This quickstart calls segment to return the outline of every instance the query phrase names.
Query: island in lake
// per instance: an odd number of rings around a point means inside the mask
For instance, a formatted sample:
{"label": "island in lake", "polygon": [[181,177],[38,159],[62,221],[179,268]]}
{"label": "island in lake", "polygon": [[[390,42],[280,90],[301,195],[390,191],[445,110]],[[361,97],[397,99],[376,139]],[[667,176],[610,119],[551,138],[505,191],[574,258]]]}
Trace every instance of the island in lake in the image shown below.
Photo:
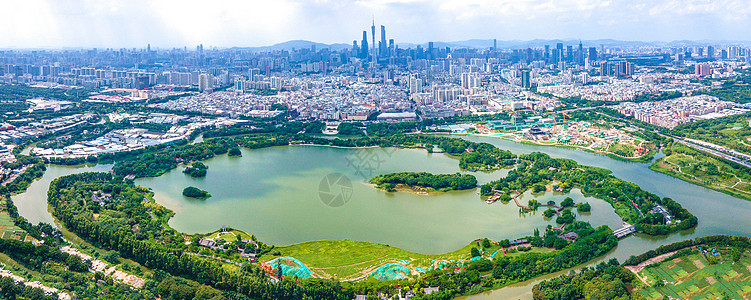
{"label": "island in lake", "polygon": [[390,192],[398,190],[396,189],[409,190],[420,193],[425,193],[434,191],[445,192],[455,190],[462,190],[473,189],[477,187],[477,179],[473,175],[457,173],[455,174],[433,174],[425,172],[400,172],[380,175],[371,179],[370,183],[375,184],[377,188]]}
{"label": "island in lake", "polygon": [[206,191],[199,189],[195,187],[189,186],[184,189],[182,193],[185,197],[201,199],[205,199],[211,197],[211,195]]}

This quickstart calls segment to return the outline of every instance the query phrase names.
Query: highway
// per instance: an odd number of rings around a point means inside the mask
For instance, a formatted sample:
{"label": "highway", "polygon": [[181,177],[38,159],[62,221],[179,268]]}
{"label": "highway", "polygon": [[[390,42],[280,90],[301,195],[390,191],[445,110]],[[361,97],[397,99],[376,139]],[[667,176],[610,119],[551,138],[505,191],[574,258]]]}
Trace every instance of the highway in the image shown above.
{"label": "highway", "polygon": [[[663,137],[670,138],[677,142],[694,149],[714,155],[728,160],[749,168],[751,168],[751,161],[745,160],[736,156],[716,150],[705,147],[676,136],[663,134],[656,130],[653,130],[653,132]],[[647,130],[634,124],[629,120],[624,119],[609,115],[599,112],[596,113],[603,115],[624,121],[629,123],[633,127],[637,128],[641,130]],[[703,143],[709,145],[719,148],[723,148],[723,147],[710,143],[704,141],[700,141]]]}

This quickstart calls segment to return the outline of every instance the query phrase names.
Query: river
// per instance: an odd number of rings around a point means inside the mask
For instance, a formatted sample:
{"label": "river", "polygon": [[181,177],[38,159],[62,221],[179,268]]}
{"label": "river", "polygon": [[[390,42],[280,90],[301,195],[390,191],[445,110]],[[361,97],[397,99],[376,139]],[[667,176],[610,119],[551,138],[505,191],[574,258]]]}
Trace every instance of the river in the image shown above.
{"label": "river", "polygon": [[[309,146],[290,146],[251,150],[242,149],[242,158],[219,156],[205,162],[209,169],[206,178],[195,179],[182,174],[180,167],[159,177],[137,179],[136,183],[153,189],[157,202],[177,212],[169,224],[177,230],[188,233],[209,232],[226,225],[243,230],[270,244],[284,245],[313,240],[329,240],[348,239],[382,243],[421,253],[434,254],[456,250],[476,238],[511,239],[531,233],[533,228],[542,228],[554,222],[541,216],[542,210],[534,214],[520,215],[513,201],[507,204],[497,203],[489,205],[480,200],[476,190],[453,192],[427,196],[408,193],[386,193],[375,189],[366,182],[366,178],[385,173],[407,171],[424,171],[436,173],[459,173],[457,159],[444,154],[429,154],[422,150],[398,149],[345,149]],[[605,156],[570,149],[522,144],[497,138],[469,136],[463,138],[478,142],[487,142],[516,153],[544,152],[556,158],[571,158],[582,164],[610,169],[619,178],[632,182],[653,193],[675,199],[699,218],[699,224],[695,229],[660,237],[637,235],[620,240],[618,247],[597,261],[616,258],[620,261],[658,246],[689,238],[718,234],[751,235],[751,202],[688,183],[648,169],[649,164],[618,161]],[[32,222],[52,220],[48,213],[38,207],[46,207],[46,186],[56,177],[82,171],[107,170],[112,166],[97,166],[92,169],[76,169],[51,165],[42,179],[32,184],[28,192],[13,197],[20,213]],[[335,207],[325,204],[319,195],[322,190],[321,181],[329,174],[340,174],[351,181],[351,193],[345,192],[346,204]],[[618,228],[620,220],[607,203],[601,200],[584,197],[575,189],[571,195],[576,202],[587,201],[592,205],[592,214],[582,214],[579,219],[591,222],[594,226],[605,225]],[[531,298],[531,286],[540,279],[535,280],[467,298],[484,299]],[[194,200],[183,197],[180,192],[187,186],[195,186],[211,193],[212,197],[206,200]],[[474,173],[481,184],[505,176],[507,169],[491,173]],[[548,193],[534,198],[544,203],[551,199],[558,202],[565,196]]]}

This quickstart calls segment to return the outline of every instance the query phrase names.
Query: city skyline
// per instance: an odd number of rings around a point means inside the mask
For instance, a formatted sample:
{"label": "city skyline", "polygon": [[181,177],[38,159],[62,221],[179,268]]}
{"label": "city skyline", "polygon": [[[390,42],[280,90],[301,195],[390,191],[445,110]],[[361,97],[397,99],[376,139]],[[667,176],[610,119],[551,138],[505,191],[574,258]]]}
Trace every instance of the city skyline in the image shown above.
{"label": "city skyline", "polygon": [[[425,43],[429,41],[462,41],[472,39],[497,39],[501,41],[544,39],[583,40],[610,39],[633,41],[718,40],[747,41],[751,38],[743,29],[751,26],[751,8],[742,1],[579,1],[572,0],[560,1],[456,1],[384,0],[362,1],[275,1],[271,3],[256,1],[222,1],[213,5],[188,1],[90,1],[86,0],[58,1],[35,0],[11,3],[0,14],[0,34],[3,38],[2,48],[121,48],[142,47],[149,43],[153,49],[179,47],[203,44],[207,47],[255,47],[271,45],[291,40],[306,40],[329,44],[346,44],[358,39],[363,30],[374,32],[373,17],[376,25],[386,25],[389,39],[394,38],[397,43]],[[370,47],[379,47],[377,42]]]}

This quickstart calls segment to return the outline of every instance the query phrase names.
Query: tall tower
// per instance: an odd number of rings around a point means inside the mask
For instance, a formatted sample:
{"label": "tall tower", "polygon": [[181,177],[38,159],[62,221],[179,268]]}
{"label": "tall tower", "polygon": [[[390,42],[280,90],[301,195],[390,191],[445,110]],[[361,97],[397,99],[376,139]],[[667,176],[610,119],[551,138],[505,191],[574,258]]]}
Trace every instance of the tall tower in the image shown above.
{"label": "tall tower", "polygon": [[377,57],[377,52],[375,40],[375,31],[374,16],[372,20],[371,32],[372,44],[371,43],[372,51],[372,57]]}

